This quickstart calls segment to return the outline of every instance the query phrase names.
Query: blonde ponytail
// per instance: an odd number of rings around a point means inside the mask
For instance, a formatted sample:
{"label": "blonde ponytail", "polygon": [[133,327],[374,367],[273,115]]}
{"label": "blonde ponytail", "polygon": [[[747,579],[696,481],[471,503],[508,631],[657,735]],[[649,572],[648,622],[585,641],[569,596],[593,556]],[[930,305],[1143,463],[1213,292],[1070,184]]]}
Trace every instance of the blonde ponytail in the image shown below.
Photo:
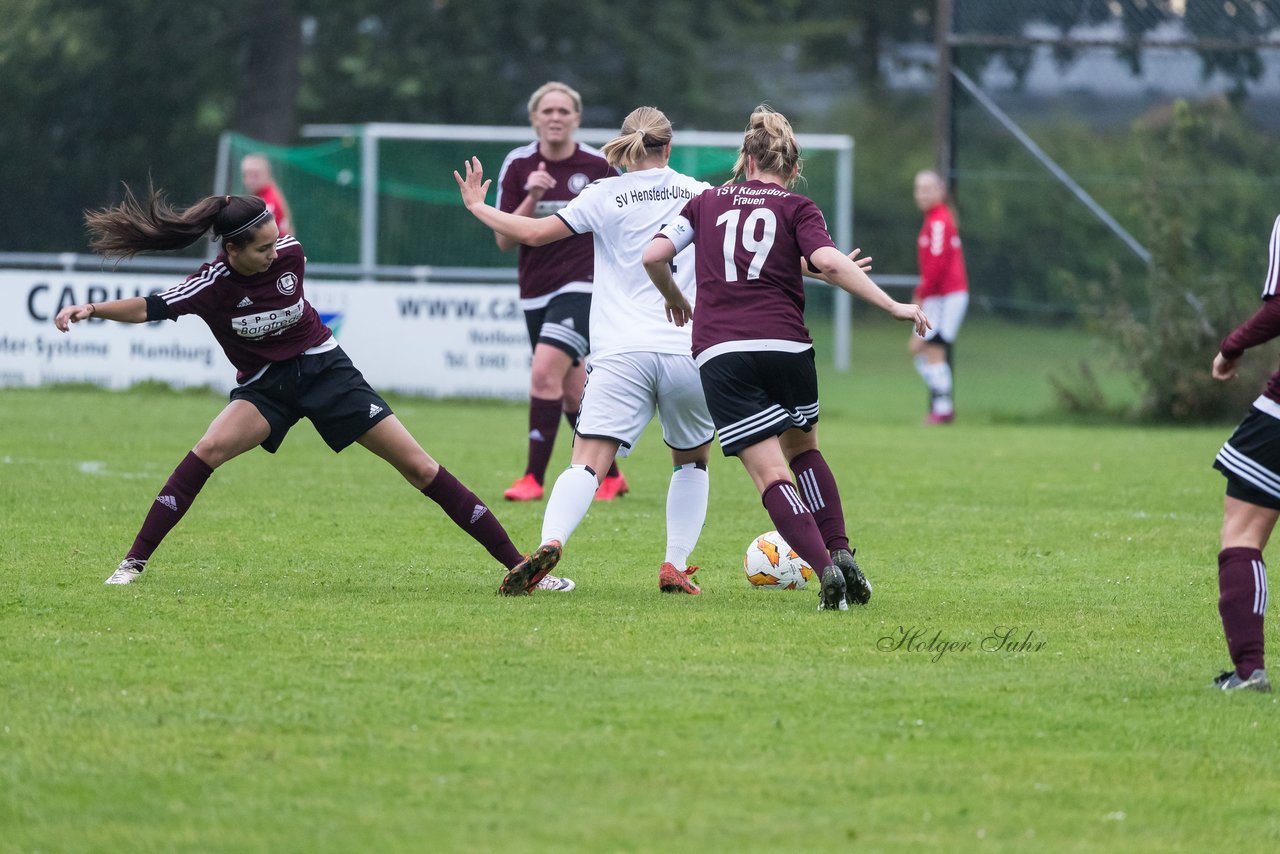
{"label": "blonde ponytail", "polygon": [[618,168],[630,169],[646,157],[671,142],[673,132],[671,123],[658,108],[643,106],[632,111],[623,122],[620,134],[603,146],[602,152],[610,164]]}

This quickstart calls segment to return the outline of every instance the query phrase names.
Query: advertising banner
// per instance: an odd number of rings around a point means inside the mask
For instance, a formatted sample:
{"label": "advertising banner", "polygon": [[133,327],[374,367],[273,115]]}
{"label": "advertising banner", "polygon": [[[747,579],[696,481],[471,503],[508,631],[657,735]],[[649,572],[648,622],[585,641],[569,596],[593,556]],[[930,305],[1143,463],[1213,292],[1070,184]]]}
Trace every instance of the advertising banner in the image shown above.
{"label": "advertising banner", "polygon": [[[436,397],[491,397],[521,399],[528,396],[530,348],[515,285],[434,284],[430,285],[335,282],[307,282],[305,295],[376,390]],[[62,333],[53,326],[53,317],[63,305],[144,296],[181,282],[178,276],[123,273],[71,273],[56,271],[4,270],[0,272],[0,386],[40,386],[55,383],[88,383],[118,390],[149,379],[177,386],[209,386],[225,391],[233,387],[235,372],[203,322],[194,317],[140,324],[128,324],[91,318]]]}

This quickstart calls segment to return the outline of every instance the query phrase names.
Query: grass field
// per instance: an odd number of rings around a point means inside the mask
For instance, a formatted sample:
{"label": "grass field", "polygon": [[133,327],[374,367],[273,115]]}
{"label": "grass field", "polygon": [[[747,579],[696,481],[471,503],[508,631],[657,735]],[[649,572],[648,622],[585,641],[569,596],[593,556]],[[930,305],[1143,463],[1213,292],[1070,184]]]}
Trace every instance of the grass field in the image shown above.
{"label": "grass field", "polygon": [[[577,592],[512,600],[494,596],[501,570],[387,466],[358,448],[334,457],[303,423],[274,458],[257,451],[222,468],[134,586],[104,587],[159,487],[223,403],[207,393],[0,390],[0,559],[0,851],[705,850],[1274,851],[1280,844],[1280,707],[1271,695],[1225,696],[1204,687],[1228,662],[1214,603],[1222,481],[1208,464],[1230,428],[1162,429],[1071,423],[1054,416],[1046,373],[1091,351],[1082,334],[986,321],[969,325],[960,352],[957,424],[937,430],[919,426],[925,396],[905,356],[904,330],[875,322],[857,326],[852,374],[822,373],[822,445],[840,480],[852,535],[876,593],[869,607],[817,614],[815,593],[748,590],[739,561],[748,539],[771,525],[738,462],[713,457],[710,517],[695,556],[704,596],[668,597],[656,592],[669,464],[654,430],[624,465],[633,493],[589,513],[558,570],[578,581]],[[398,414],[425,446],[492,504],[519,545],[536,544],[543,505],[502,505],[501,490],[523,469],[523,406],[393,399]],[[892,648],[905,631],[935,650]],[[1120,378],[1103,376],[1115,395],[1130,393]]]}

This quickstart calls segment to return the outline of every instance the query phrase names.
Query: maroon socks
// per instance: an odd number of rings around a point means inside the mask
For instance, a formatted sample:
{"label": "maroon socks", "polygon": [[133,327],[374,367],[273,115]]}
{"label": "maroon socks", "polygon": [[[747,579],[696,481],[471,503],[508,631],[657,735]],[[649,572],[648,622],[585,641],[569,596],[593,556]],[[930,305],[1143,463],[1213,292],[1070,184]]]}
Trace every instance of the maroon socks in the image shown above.
{"label": "maroon socks", "polygon": [[1247,679],[1256,669],[1264,668],[1264,617],[1267,604],[1266,568],[1260,551],[1252,548],[1235,547],[1222,550],[1219,554],[1219,609],[1230,655],[1240,679]]}
{"label": "maroon socks", "polygon": [[152,505],[130,550],[126,557],[147,561],[164,538],[181,519],[213,472],[213,468],[190,451],[173,472]]}
{"label": "maroon socks", "polygon": [[778,480],[766,487],[762,494],[762,502],[777,530],[794,551],[820,575],[823,569],[833,563],[813,515],[790,481]]}
{"label": "maroon socks", "polygon": [[559,398],[552,400],[530,397],[528,451],[526,474],[532,474],[539,484],[543,483],[556,438],[561,414],[561,402]]}
{"label": "maroon socks", "polygon": [[514,568],[524,557],[514,545],[501,524],[490,510],[476,495],[441,466],[432,482],[421,491],[427,497],[436,502],[456,525],[482,545],[491,555],[508,569]]}
{"label": "maroon socks", "polygon": [[801,453],[791,460],[790,466],[795,476],[798,490],[811,511],[820,530],[828,550],[849,549],[849,540],[846,531],[841,499],[834,475],[819,450],[815,449]]}

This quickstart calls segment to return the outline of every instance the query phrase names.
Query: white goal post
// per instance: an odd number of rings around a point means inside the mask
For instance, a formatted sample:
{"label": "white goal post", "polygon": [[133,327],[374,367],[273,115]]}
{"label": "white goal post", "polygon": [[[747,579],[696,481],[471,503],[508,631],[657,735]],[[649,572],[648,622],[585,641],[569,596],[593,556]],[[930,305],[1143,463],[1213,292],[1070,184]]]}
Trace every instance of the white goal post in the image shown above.
{"label": "white goal post", "polygon": [[[382,141],[461,141],[527,143],[535,138],[528,126],[489,126],[392,123],[363,124],[314,124],[303,126],[302,137],[314,139],[348,138],[358,140],[361,153],[359,265],[363,275],[372,278],[378,269],[379,149]],[[830,211],[833,239],[846,252],[853,248],[854,139],[847,134],[796,134],[800,145],[805,152],[832,152],[835,158],[832,192],[834,210]],[[839,371],[848,371],[849,361],[852,300],[844,290],[833,288],[834,366]],[[741,145],[742,133],[689,130],[677,130],[674,137],[676,146],[735,149]],[[594,145],[603,144],[617,135],[617,129],[579,128],[575,135],[578,140]],[[226,156],[219,156],[215,192],[229,192],[231,164]]]}

